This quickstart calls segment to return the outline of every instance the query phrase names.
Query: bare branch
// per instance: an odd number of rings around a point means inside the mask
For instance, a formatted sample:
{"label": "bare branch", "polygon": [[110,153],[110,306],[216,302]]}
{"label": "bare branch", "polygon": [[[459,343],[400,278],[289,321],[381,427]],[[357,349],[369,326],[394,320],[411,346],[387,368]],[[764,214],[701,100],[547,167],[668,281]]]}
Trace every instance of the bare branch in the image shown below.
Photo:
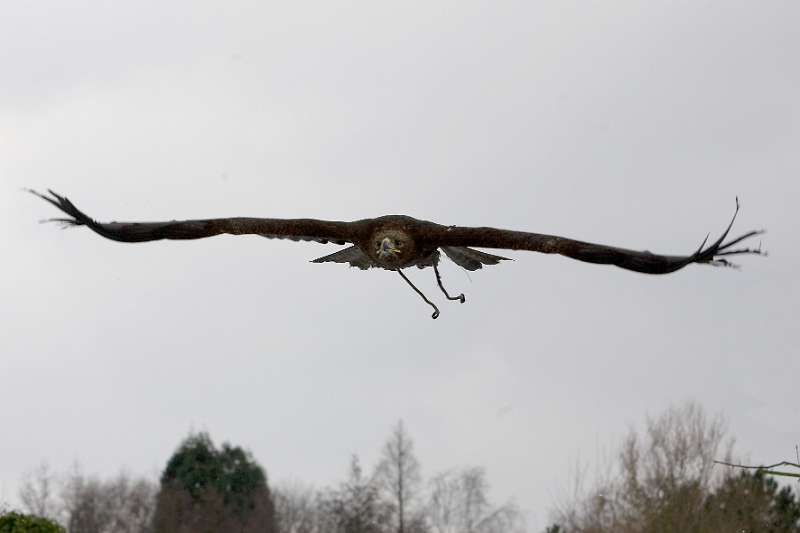
{"label": "bare branch", "polygon": [[768,465],[746,465],[733,463],[722,461],[714,460],[714,463],[726,466],[747,469],[765,470],[774,468],[782,466],[788,466],[798,468],[800,468],[800,464],[786,461],[782,461],[774,464]]}
{"label": "bare branch", "polygon": [[739,464],[723,461],[714,460],[715,464],[736,468],[756,470],[758,472],[762,472],[766,474],[788,477],[793,477],[800,478],[800,473],[776,471],[772,470],[774,468],[783,466],[787,466],[800,469],[800,464],[798,463],[783,461],[769,465],[747,465]]}

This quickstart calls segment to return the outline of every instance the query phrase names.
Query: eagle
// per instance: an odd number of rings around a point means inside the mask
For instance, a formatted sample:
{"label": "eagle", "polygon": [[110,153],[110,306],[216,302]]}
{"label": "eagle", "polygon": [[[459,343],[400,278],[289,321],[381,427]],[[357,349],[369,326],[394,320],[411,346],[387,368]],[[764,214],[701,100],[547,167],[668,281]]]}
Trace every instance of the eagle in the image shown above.
{"label": "eagle", "polygon": [[98,222],[82,212],[67,198],[48,189],[49,195],[28,189],[33,194],[55,206],[67,216],[44,220],[62,223],[65,227],[85,226],[105,238],[126,243],[134,243],[166,239],[175,240],[199,239],[223,234],[240,235],[249,234],[272,238],[331,243],[350,246],[311,261],[315,263],[346,263],[359,269],[380,268],[397,272],[420,297],[433,309],[432,318],[436,319],[440,313],[438,307],[404,274],[403,269],[432,267],[439,287],[448,300],[465,302],[464,293],[452,297],[444,287],[438,267],[442,252],[457,265],[469,271],[475,271],[487,265],[494,265],[509,258],[480,251],[474,248],[521,250],[560,255],[588,263],[613,265],[620,268],[646,274],[669,274],[694,263],[718,266],[736,267],[726,257],[735,255],[750,254],[763,255],[760,245],[756,248],[733,248],[747,239],[762,234],[765,230],[753,230],[726,241],[739,210],[738,198],[732,219],[720,237],[708,245],[708,234],[694,253],[687,255],[663,255],[586,242],[559,236],[487,227],[465,227],[440,224],[403,215],[389,215],[352,221],[333,221],[307,218],[293,219],[240,217],[144,222]]}

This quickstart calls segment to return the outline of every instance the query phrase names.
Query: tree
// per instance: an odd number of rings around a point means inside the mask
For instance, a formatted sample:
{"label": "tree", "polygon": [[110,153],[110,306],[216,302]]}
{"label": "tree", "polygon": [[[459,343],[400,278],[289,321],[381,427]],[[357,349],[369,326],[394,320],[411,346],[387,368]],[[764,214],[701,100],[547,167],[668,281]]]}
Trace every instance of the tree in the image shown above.
{"label": "tree", "polygon": [[56,474],[43,465],[28,474],[23,481],[19,492],[24,508],[30,513],[57,521],[67,526],[69,530],[84,533],[148,533],[155,506],[156,484],[147,479],[131,477],[123,473],[106,480],[84,475],[77,466],[68,474]]}
{"label": "tree", "polygon": [[697,404],[688,403],[678,407],[672,407],[656,419],[647,419],[643,436],[632,430],[622,444],[615,470],[609,479],[600,481],[590,491],[556,510],[556,521],[564,533],[666,533],[676,531],[691,533],[713,533],[724,531],[800,533],[797,527],[800,508],[791,490],[778,490],[777,483],[760,475],[745,474],[735,475],[734,471],[715,467],[713,458],[723,455],[727,458],[731,456],[732,441],[726,438],[725,424],[720,416],[709,418]]}
{"label": "tree", "polygon": [[26,515],[15,512],[10,512],[0,515],[0,533],[65,533],[64,528],[52,521],[45,518],[32,515]]}
{"label": "tree", "polygon": [[68,530],[84,533],[148,533],[155,508],[156,485],[150,481],[143,479],[134,479],[123,473],[106,480],[85,476],[76,470],[66,478],[61,491],[61,499]]}
{"label": "tree", "polygon": [[331,491],[323,498],[322,505],[324,515],[323,522],[323,530],[327,533],[383,533],[387,531],[391,518],[391,508],[381,499],[379,487],[373,478],[367,480],[363,475],[358,457],[354,455],[351,460],[348,479],[336,490]]}
{"label": "tree", "polygon": [[274,507],[264,471],[247,451],[224,443],[221,449],[217,449],[207,433],[199,433],[188,436],[169,460],[161,478],[161,483],[154,520],[154,531],[170,533],[228,531],[271,533],[276,531]]}
{"label": "tree", "polygon": [[18,496],[24,510],[31,515],[42,517],[63,524],[64,520],[63,501],[61,497],[63,492],[63,485],[60,481],[58,475],[52,471],[46,463],[42,463],[35,468],[27,471],[21,480]]}
{"label": "tree", "polygon": [[392,512],[395,531],[399,533],[408,533],[414,530],[419,530],[423,522],[420,515],[414,512],[414,505],[421,482],[420,465],[414,453],[412,440],[406,431],[402,420],[399,420],[385,444],[383,449],[382,458],[377,470],[377,476],[381,487],[388,500],[392,503]]}
{"label": "tree", "polygon": [[76,471],[66,483],[62,492],[65,510],[67,517],[67,531],[79,531],[83,533],[104,533],[110,529],[114,517],[110,503],[101,481],[93,478],[87,478]]}
{"label": "tree", "polygon": [[715,522],[721,527],[735,527],[735,531],[768,531],[772,533],[800,533],[800,504],[793,490],[788,486],[780,487],[776,481],[762,472],[740,472],[739,475],[730,475],[716,491],[707,498],[704,514],[708,523]]}
{"label": "tree", "polygon": [[35,469],[27,473],[23,481],[19,491],[19,497],[25,509],[30,513],[36,516],[42,517],[55,518],[58,516],[58,503],[56,499],[56,493],[57,489],[55,481],[55,477],[46,463],[42,463]]}
{"label": "tree", "polygon": [[494,507],[488,500],[488,485],[483,468],[474,467],[455,471],[446,472],[435,477],[431,482],[431,492],[428,507],[428,518],[435,533],[502,533],[520,530],[523,526],[520,513],[512,503]]}
{"label": "tree", "polygon": [[274,489],[273,496],[276,517],[277,531],[281,533],[326,533],[322,527],[322,514],[319,494],[312,488],[296,484],[288,485],[284,484]]}

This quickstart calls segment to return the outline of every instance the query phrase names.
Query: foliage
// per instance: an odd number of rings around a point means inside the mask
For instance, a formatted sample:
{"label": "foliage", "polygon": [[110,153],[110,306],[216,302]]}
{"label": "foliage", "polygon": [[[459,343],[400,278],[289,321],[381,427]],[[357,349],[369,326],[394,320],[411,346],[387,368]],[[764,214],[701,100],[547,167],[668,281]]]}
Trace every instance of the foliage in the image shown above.
{"label": "foliage", "polygon": [[0,516],[0,533],[65,533],[64,528],[50,520],[32,515],[26,515],[15,512],[9,512]]}
{"label": "foliage", "polygon": [[774,479],[761,472],[754,473],[743,471],[738,474],[729,476],[716,492],[707,498],[704,515],[709,517],[714,516],[717,522],[725,524],[736,524],[737,530],[748,531],[768,531],[772,533],[800,533],[800,501],[789,486],[780,487]]}
{"label": "foliage", "polygon": [[209,488],[213,488],[223,496],[225,505],[235,505],[242,510],[251,504],[251,495],[260,489],[266,487],[266,477],[262,468],[255,461],[250,454],[239,447],[233,447],[226,443],[218,451],[207,433],[200,433],[188,437],[169,460],[161,479],[162,486],[176,484],[190,493],[194,499]]}

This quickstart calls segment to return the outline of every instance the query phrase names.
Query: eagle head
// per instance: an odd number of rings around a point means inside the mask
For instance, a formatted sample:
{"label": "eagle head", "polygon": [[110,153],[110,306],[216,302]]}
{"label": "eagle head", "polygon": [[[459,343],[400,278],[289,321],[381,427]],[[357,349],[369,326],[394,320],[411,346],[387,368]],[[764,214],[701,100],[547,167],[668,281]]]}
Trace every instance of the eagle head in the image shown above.
{"label": "eagle head", "polygon": [[406,262],[409,258],[410,253],[413,253],[413,244],[408,235],[401,231],[397,230],[387,230],[376,233],[373,238],[373,248],[375,256],[380,262],[390,265],[400,265]]}

